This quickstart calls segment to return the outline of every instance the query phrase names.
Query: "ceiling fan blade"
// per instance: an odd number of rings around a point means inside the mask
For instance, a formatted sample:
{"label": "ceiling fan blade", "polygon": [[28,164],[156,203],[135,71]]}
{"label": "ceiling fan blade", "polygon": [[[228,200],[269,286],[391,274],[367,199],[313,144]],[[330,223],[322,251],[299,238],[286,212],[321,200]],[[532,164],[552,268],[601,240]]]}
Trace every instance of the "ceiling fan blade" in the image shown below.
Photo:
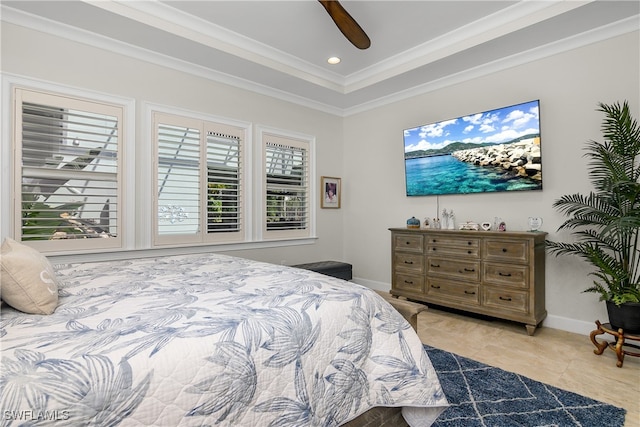
{"label": "ceiling fan blade", "polygon": [[371,43],[369,38],[362,28],[359,25],[350,15],[337,0],[318,0],[324,7],[336,25],[346,38],[355,46],[360,49],[367,49]]}

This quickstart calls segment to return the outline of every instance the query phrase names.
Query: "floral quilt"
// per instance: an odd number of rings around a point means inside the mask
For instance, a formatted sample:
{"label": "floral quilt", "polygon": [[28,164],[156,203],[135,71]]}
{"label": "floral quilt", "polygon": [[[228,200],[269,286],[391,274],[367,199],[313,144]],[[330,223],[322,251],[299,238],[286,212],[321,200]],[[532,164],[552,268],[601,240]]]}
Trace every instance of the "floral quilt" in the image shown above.
{"label": "floral quilt", "polygon": [[376,406],[401,406],[411,425],[425,426],[434,421],[447,404],[435,372],[419,339],[404,318],[376,293],[362,286],[309,271],[217,254],[203,254],[55,266],[60,283],[58,309],[51,315],[27,315],[2,304],[0,323],[1,364],[0,379],[0,425],[129,426],[337,426]]}

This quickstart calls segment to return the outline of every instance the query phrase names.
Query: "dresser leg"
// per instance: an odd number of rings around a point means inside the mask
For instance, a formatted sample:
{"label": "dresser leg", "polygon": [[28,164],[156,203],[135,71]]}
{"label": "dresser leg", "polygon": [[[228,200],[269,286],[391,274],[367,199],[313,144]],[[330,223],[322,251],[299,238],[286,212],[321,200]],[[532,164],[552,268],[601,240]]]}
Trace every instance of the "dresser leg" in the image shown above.
{"label": "dresser leg", "polygon": [[525,325],[527,332],[529,336],[533,336],[537,327],[537,325],[532,325],[526,324],[528,325]]}

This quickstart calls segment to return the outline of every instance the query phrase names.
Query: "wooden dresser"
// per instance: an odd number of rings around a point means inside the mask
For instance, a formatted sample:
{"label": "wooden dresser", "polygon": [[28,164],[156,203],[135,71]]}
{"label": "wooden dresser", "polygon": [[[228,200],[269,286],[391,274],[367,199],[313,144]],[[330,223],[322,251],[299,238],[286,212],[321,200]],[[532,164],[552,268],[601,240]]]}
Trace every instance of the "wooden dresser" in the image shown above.
{"label": "wooden dresser", "polygon": [[471,312],[524,323],[529,335],[533,335],[537,326],[547,315],[545,308],[545,252],[544,243],[547,233],[540,232],[457,231],[451,230],[392,228],[392,295]]}

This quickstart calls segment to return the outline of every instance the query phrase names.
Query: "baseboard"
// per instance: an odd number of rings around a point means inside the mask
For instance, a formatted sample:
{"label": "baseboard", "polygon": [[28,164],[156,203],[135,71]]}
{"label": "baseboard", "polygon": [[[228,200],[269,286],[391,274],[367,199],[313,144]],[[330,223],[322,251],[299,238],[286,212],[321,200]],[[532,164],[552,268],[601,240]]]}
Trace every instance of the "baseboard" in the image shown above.
{"label": "baseboard", "polygon": [[[596,328],[594,322],[588,322],[564,317],[553,315],[548,315],[544,320],[541,326],[542,327],[557,329],[587,336]],[[391,289],[391,285],[388,283],[369,280],[355,277],[352,281],[356,283],[377,291],[387,292]]]}
{"label": "baseboard", "polygon": [[553,315],[548,315],[544,320],[541,327],[545,327],[562,330],[582,335],[589,335],[596,327],[595,322],[589,322]]}
{"label": "baseboard", "polygon": [[377,291],[388,292],[391,288],[390,283],[381,282],[360,278],[354,277],[352,280],[353,282]]}

